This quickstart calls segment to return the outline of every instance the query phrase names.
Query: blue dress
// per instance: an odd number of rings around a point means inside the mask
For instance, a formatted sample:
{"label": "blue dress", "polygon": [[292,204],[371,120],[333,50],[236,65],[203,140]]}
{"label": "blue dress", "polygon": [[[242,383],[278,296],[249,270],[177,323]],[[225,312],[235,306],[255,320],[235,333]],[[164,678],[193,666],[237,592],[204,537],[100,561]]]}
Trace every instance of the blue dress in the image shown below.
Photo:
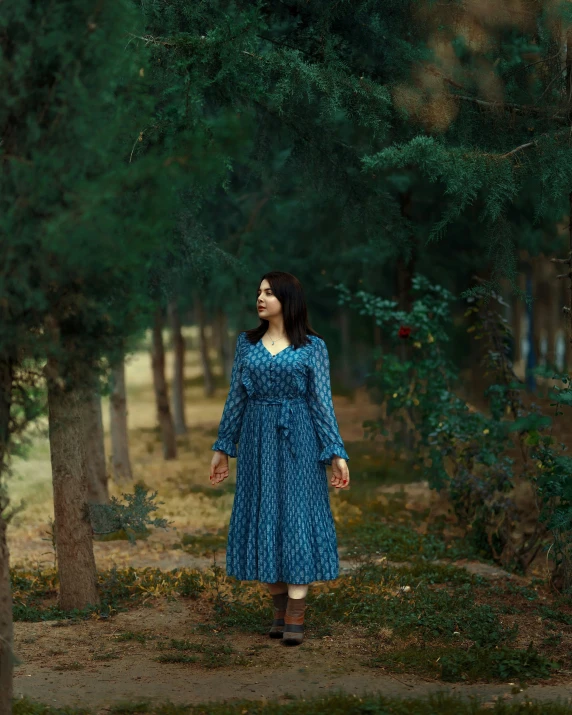
{"label": "blue dress", "polygon": [[309,336],[310,344],[294,349],[292,344],[273,356],[260,340],[252,346],[243,331],[238,335],[229,390],[213,450],[220,450],[237,459],[235,496],[230,520],[226,556],[226,573],[241,580],[258,580],[271,583],[282,581],[292,584],[308,584],[315,581],[336,579],[340,573],[335,525],[330,505],[326,469],[334,455],[349,459],[339,432],[331,395],[329,355],[325,342],[316,336]]}

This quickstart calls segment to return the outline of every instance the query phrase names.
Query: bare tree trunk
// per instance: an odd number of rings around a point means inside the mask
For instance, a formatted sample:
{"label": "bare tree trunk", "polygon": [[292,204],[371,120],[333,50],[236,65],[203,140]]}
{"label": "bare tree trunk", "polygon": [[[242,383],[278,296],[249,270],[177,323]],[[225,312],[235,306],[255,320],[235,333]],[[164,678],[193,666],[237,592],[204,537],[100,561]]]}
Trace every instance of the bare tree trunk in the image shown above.
{"label": "bare tree trunk", "polygon": [[[382,350],[383,345],[381,328],[374,320],[373,329],[373,339],[374,347]],[[375,370],[380,370],[382,366],[383,358],[381,357],[376,360],[375,365]]]}
{"label": "bare tree trunk", "polygon": [[[411,237],[412,245],[411,252],[407,260],[401,253],[397,259],[396,272],[396,297],[400,310],[410,312],[412,308],[412,282],[417,260],[417,244],[414,236]],[[408,191],[400,195],[400,204],[401,216],[407,220],[411,220],[412,212],[412,191]],[[414,438],[412,432],[404,421],[402,429],[403,433],[403,443],[406,451],[411,452],[414,446]],[[403,340],[399,350],[400,357],[404,362],[409,359],[411,348],[408,340]],[[405,408],[411,425],[415,423],[413,408]]]}
{"label": "bare tree trunk", "polygon": [[558,328],[558,322],[557,309],[555,303],[557,299],[556,290],[556,285],[550,292],[550,302],[547,307],[546,324],[546,331],[547,345],[546,356],[547,364],[551,366],[555,366],[557,353],[556,348],[556,344]]}
{"label": "bare tree trunk", "polygon": [[340,365],[342,382],[346,388],[353,388],[353,381],[351,359],[352,346],[351,342],[350,319],[350,313],[347,306],[340,306],[338,315],[341,339],[340,351],[341,355]]}
{"label": "bare tree trunk", "polygon": [[222,321],[223,317],[220,309],[217,309],[214,314],[213,319],[211,325],[211,340],[212,346],[215,350],[220,358],[222,347]]}
{"label": "bare tree trunk", "polygon": [[58,383],[58,365],[51,358],[48,362],[49,374],[48,381],[49,435],[54,499],[56,548],[60,588],[59,605],[62,610],[80,609],[99,602],[96,567],[93,550],[92,531],[87,504],[88,489],[85,468],[85,456],[82,402],[88,398],[86,392],[75,387],[67,390]]}
{"label": "bare tree trunk", "polygon": [[127,404],[125,380],[125,362],[124,358],[112,369],[112,391],[110,397],[110,428],[112,453],[111,458],[112,471],[113,477],[117,484],[124,484],[133,480],[130,460],[127,415]]}
{"label": "bare tree trunk", "polygon": [[531,257],[532,279],[532,290],[533,302],[532,309],[533,313],[532,338],[537,365],[545,364],[545,355],[542,350],[542,338],[545,337],[546,317],[546,307],[548,296],[548,287],[545,278],[544,261],[542,257]]}
{"label": "bare tree trunk", "polygon": [[[568,330],[570,321],[564,313],[564,326],[563,330],[564,346],[564,359],[563,372],[568,372],[572,367],[572,334],[569,334]],[[569,299],[569,284],[565,281],[559,281],[561,287],[560,288],[559,305],[564,307],[572,303],[572,300]]]}
{"label": "bare tree trunk", "polygon": [[[12,711],[13,685],[13,607],[9,569],[9,553],[6,536],[7,523],[6,516],[6,510],[8,506],[8,500],[0,485],[0,714],[5,715],[11,715]],[[10,408],[11,404],[12,370],[10,362],[3,359],[0,363],[0,478],[4,475],[6,454],[9,438]]]}
{"label": "bare tree trunk", "polygon": [[[522,329],[524,309],[524,304],[523,299],[518,296],[513,295],[511,299],[512,307],[512,330],[514,347],[513,348],[513,365],[519,364],[522,359],[522,348],[521,344],[522,338]],[[519,274],[518,281],[519,289],[520,287],[524,292],[524,287],[522,278]]]}
{"label": "bare tree trunk", "polygon": [[188,433],[185,416],[184,378],[185,366],[185,341],[182,334],[180,314],[177,305],[174,301],[169,308],[173,343],[174,359],[173,388],[173,416],[176,435],[184,435]]}
{"label": "bare tree trunk", "polygon": [[227,382],[230,382],[232,370],[234,351],[232,346],[228,328],[228,322],[227,315],[221,309],[221,352],[223,363],[223,371]]}
{"label": "bare tree trunk", "polygon": [[203,303],[196,292],[194,298],[196,319],[199,329],[199,348],[200,356],[203,372],[205,394],[208,398],[214,394],[215,388],[210,362],[208,342],[206,336],[206,323]]}
{"label": "bare tree trunk", "polygon": [[165,460],[175,459],[177,455],[176,439],[173,421],[170,409],[165,371],[165,356],[162,332],[163,323],[161,310],[157,309],[154,316],[152,350],[152,364],[153,380],[156,399],[157,415],[162,437],[164,456]]}
{"label": "bare tree trunk", "polygon": [[88,501],[95,503],[105,503],[109,501],[107,468],[105,455],[103,423],[102,418],[101,397],[97,391],[93,391],[84,404],[84,412],[85,452],[86,461],[85,465],[88,487]]}
{"label": "bare tree trunk", "polygon": [[13,606],[11,592],[9,566],[9,554],[6,536],[7,524],[3,517],[4,504],[0,496],[0,714],[9,715],[12,711],[13,683],[13,633],[12,610]]}

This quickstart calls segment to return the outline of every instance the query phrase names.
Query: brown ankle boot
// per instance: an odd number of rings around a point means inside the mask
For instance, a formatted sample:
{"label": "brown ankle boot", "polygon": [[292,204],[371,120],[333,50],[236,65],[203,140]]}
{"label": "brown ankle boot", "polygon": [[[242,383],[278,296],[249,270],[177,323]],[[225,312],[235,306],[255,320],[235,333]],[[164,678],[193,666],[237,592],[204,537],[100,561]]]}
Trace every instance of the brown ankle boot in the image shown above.
{"label": "brown ankle boot", "polygon": [[288,600],[288,593],[287,591],[283,593],[272,595],[274,607],[274,620],[269,632],[269,637],[274,638],[282,638],[283,634],[285,621],[284,620],[286,612]]}
{"label": "brown ankle boot", "polygon": [[292,645],[301,643],[303,641],[304,627],[304,615],[306,607],[305,597],[297,599],[289,598],[285,616],[285,623],[283,633],[283,640],[285,644]]}

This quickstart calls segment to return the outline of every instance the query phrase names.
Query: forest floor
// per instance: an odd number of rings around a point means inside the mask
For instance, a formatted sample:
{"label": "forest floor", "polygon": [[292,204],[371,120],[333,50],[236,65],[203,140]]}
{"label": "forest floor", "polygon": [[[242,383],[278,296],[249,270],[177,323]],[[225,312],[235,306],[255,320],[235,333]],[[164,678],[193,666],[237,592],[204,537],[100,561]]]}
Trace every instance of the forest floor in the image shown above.
{"label": "forest floor", "polygon": [[[128,367],[131,451],[135,478],[157,492],[162,505],[157,515],[170,519],[168,530],[157,529],[135,544],[124,541],[96,541],[94,546],[102,593],[102,605],[90,613],[62,614],[57,607],[50,520],[53,516],[47,435],[37,434],[27,460],[17,460],[9,487],[14,502],[24,499],[27,505],[15,518],[9,532],[14,581],[16,670],[15,693],[55,707],[87,707],[98,713],[111,712],[120,702],[132,703],[124,712],[146,712],[143,703],[240,703],[250,700],[279,704],[339,693],[362,697],[376,693],[402,698],[421,697],[440,692],[478,697],[489,708],[495,701],[572,700],[572,603],[550,590],[542,559],[526,578],[506,572],[485,560],[458,534],[447,503],[417,480],[414,472],[388,456],[377,442],[363,439],[362,421],[379,415],[364,393],[334,398],[337,417],[350,457],[351,488],[330,493],[338,534],[341,574],[335,582],[317,582],[310,587],[304,643],[290,648],[266,635],[271,619],[271,599],[259,582],[241,582],[225,575],[224,548],[234,493],[234,459],[229,480],[213,488],[208,479],[210,457],[227,389],[220,380],[215,399],[204,398],[195,355],[190,352],[186,390],[189,436],[179,439],[179,458],[164,462],[155,417],[149,358],[140,353]],[[120,497],[120,490],[112,484],[112,494]]]}

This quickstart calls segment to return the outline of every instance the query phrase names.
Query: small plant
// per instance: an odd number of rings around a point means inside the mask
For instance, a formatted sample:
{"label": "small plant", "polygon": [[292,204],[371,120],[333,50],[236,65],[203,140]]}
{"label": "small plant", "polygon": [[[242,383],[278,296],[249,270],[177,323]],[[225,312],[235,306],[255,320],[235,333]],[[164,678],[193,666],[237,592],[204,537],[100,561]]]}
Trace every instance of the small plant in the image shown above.
{"label": "small plant", "polygon": [[167,529],[168,521],[163,518],[151,518],[150,514],[158,509],[161,502],[155,503],[157,492],[150,493],[142,484],[135,484],[134,494],[122,494],[126,504],[121,504],[115,497],[111,498],[109,504],[89,504],[89,511],[94,535],[122,535],[133,543],[139,537],[147,535],[149,526]]}

